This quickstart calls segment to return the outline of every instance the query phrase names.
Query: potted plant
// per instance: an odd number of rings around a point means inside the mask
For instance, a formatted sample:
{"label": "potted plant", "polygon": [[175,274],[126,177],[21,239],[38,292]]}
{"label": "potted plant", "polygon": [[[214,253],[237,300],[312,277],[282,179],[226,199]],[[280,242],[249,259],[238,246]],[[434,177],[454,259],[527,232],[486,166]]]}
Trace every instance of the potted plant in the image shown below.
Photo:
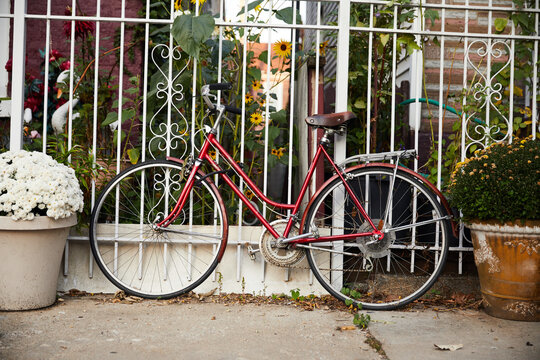
{"label": "potted plant", "polygon": [[57,282],[63,250],[70,228],[78,222],[76,212],[83,210],[83,195],[73,169],[57,162],[47,155],[39,152],[29,152],[22,150],[0,153],[0,310],[18,310],[40,308],[55,303]]}
{"label": "potted plant", "polygon": [[475,156],[458,164],[453,174],[449,188],[450,202],[461,210],[465,223],[471,230],[475,260],[478,270],[481,288],[487,313],[494,316],[509,319],[531,321],[540,321],[540,140],[530,137],[522,140],[515,138],[512,144],[496,143],[483,150],[475,152]]}

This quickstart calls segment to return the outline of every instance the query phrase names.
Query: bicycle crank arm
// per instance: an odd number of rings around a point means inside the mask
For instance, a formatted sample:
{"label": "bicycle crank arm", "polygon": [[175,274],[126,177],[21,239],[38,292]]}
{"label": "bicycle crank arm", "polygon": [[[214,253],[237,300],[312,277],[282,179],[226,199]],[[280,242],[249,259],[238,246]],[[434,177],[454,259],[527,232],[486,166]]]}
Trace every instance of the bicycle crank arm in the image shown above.
{"label": "bicycle crank arm", "polygon": [[320,247],[314,247],[309,245],[305,245],[297,244],[296,246],[300,248],[303,248],[317,250],[340,254],[358,257],[363,257],[362,254],[351,253],[342,251],[338,251],[324,248]]}

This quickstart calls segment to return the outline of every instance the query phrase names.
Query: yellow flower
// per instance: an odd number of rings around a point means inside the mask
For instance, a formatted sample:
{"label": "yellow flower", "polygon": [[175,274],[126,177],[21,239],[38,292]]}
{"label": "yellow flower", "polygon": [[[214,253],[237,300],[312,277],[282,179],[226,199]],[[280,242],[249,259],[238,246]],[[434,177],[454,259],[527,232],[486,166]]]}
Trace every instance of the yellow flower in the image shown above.
{"label": "yellow flower", "polygon": [[256,6],[255,6],[254,10],[257,12],[263,11],[262,10],[262,8],[260,4]]}
{"label": "yellow flower", "polygon": [[252,86],[253,90],[258,91],[261,87],[262,84],[257,80],[253,80],[252,82]]}
{"label": "yellow flower", "polygon": [[532,116],[532,112],[531,108],[527,107],[524,108],[526,109],[519,109],[519,112],[524,115],[528,117],[531,117]]}
{"label": "yellow flower", "polygon": [[255,113],[253,113],[250,117],[250,121],[255,125],[259,125],[263,120],[261,113],[257,112]]}
{"label": "yellow flower", "polygon": [[216,151],[214,150],[209,150],[208,154],[211,158],[215,160],[216,158]]}
{"label": "yellow flower", "polygon": [[253,97],[252,95],[248,93],[248,94],[245,95],[245,103],[247,104],[251,104],[249,103],[253,102]]}
{"label": "yellow flower", "polygon": [[279,160],[284,154],[284,152],[285,148],[282,147],[278,149],[274,149],[274,147],[271,151],[271,154],[276,156]]}
{"label": "yellow flower", "polygon": [[328,45],[329,40],[327,40],[325,41],[319,45],[319,48],[320,54],[324,56],[325,54],[326,49]]}
{"label": "yellow flower", "polygon": [[285,58],[289,56],[291,52],[292,46],[290,42],[284,40],[280,40],[273,45],[272,49],[276,54],[277,55],[282,58]]}
{"label": "yellow flower", "polygon": [[182,0],[176,0],[174,5],[175,11],[179,11],[182,10],[181,4]]}
{"label": "yellow flower", "polygon": [[[201,6],[207,1],[205,0],[198,0],[199,4],[199,6]],[[192,5],[193,4],[196,4],[197,2],[197,0],[191,0]]]}
{"label": "yellow flower", "polygon": [[254,196],[254,194],[250,189],[246,189],[244,192],[244,194],[245,194],[247,198],[251,200]]}

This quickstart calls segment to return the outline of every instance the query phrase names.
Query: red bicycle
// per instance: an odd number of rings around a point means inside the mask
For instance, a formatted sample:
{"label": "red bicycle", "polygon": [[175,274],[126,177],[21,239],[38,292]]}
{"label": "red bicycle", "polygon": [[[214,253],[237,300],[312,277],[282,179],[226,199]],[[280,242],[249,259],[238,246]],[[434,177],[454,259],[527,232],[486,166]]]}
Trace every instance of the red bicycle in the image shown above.
{"label": "red bicycle", "polygon": [[[309,266],[322,286],[331,294],[341,300],[360,304],[366,309],[392,309],[417,299],[431,287],[441,272],[447,257],[451,223],[447,204],[436,188],[415,172],[399,165],[403,159],[416,157],[416,151],[410,150],[355,156],[337,165],[327,151],[333,134],[341,134],[356,115],[350,112],[309,116],[306,124],[323,129],[324,133],[295,203],[284,204],[270,200],[246,174],[219,142],[216,135],[225,112],[240,114],[239,109],[219,104],[211,91],[231,89],[230,84],[214,84],[201,87],[208,114],[215,117],[214,126],[205,126],[205,139],[199,152],[185,161],[174,158],[144,162],[126,169],[111,180],[98,199],[92,214],[90,230],[90,243],[96,262],[107,278],[125,292],[147,298],[169,298],[191,291],[207,279],[221,260],[226,248],[228,235],[228,216],[224,202],[213,179],[219,177],[220,186],[228,186],[261,223],[263,228],[258,250],[268,263],[285,267],[296,266],[306,255]],[[269,222],[233,181],[234,176],[240,177],[260,201],[289,213],[282,219]],[[314,193],[303,213],[300,207],[320,158],[325,158],[335,173]],[[221,159],[219,163],[209,154],[209,150],[217,151]],[[202,170],[203,164],[209,165],[213,171],[205,174]]]}

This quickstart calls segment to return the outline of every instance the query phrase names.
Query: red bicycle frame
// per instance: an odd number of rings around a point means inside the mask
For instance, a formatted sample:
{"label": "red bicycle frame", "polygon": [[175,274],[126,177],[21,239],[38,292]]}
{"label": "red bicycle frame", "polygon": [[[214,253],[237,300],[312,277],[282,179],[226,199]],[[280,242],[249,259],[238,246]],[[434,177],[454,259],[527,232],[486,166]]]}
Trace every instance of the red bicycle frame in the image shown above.
{"label": "red bicycle frame", "polygon": [[[305,195],[319,159],[323,156],[328,160],[343,183],[345,188],[364,219],[368,221],[373,230],[369,232],[324,236],[311,236],[287,241],[291,244],[301,244],[342,240],[375,235],[382,239],[383,234],[372,222],[347,182],[342,172],[329,155],[322,142],[318,146],[317,151],[311,164],[295,204],[286,204],[275,202],[267,197],[248,176],[219,142],[213,132],[209,132],[196,161],[190,171],[188,178],[175,206],[169,215],[156,226],[161,227],[168,227],[180,214],[182,209],[186,203],[190,192],[196,180],[195,175],[202,166],[203,161],[207,161],[215,170],[225,182],[271,234],[277,239],[288,237],[300,208],[301,201]],[[280,235],[264,217],[219,165],[209,154],[210,145],[220,153],[260,200],[269,205],[291,211],[284,233]],[[179,161],[175,158],[169,157],[168,160]]]}

